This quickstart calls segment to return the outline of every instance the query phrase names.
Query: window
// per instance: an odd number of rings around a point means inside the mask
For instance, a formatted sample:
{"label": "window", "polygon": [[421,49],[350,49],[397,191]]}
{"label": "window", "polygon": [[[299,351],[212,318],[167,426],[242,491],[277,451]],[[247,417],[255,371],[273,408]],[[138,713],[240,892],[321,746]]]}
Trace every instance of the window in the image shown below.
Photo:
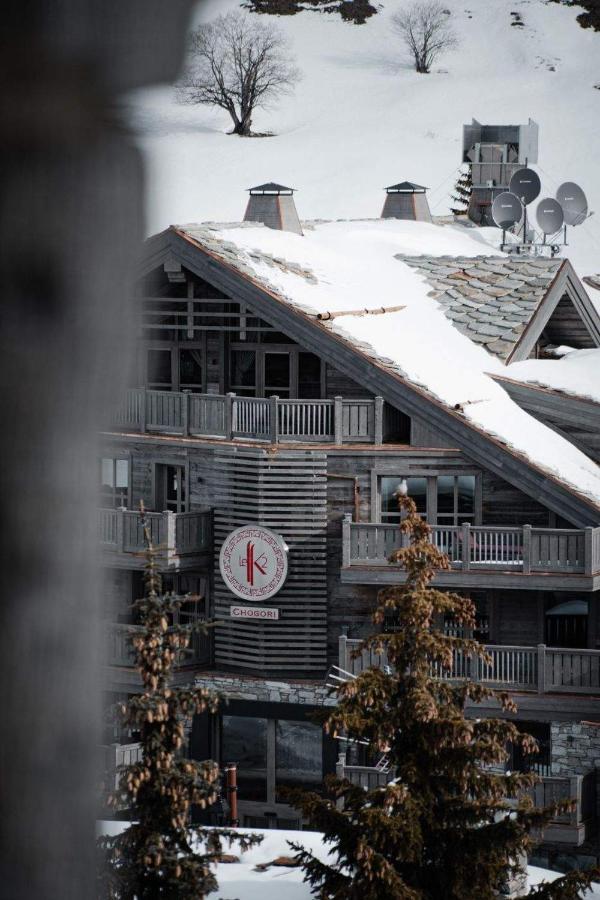
{"label": "window", "polygon": [[299,352],[298,357],[298,398],[303,399],[317,399],[322,396],[321,387],[321,359],[317,356],[308,352]]}
{"label": "window", "polygon": [[444,475],[437,478],[437,523],[441,525],[445,524],[454,525],[461,524],[465,522],[473,523],[475,510],[475,476],[467,475],[456,476],[452,475]]}
{"label": "window", "polygon": [[147,384],[150,389],[170,389],[172,381],[171,358],[171,351],[167,349],[154,349],[150,348],[147,354]]}
{"label": "window", "polygon": [[588,601],[584,599],[575,599],[560,602],[546,611],[546,644],[552,647],[575,648],[583,649],[587,647],[588,615]]}
{"label": "window", "polygon": [[157,511],[171,511],[177,513],[186,512],[186,483],[185,468],[182,466],[162,464],[156,464],[156,499],[155,503]]}
{"label": "window", "polygon": [[253,350],[235,350],[231,352],[230,387],[232,392],[242,396],[254,396],[256,393],[256,352]]}
{"label": "window", "polygon": [[203,377],[202,354],[201,350],[197,349],[182,349],[179,350],[179,390],[189,390],[201,393],[203,388]]}
{"label": "window", "polygon": [[238,788],[240,800],[267,801],[267,719],[224,715],[222,719],[222,763],[236,762],[238,769]]}
{"label": "window", "polygon": [[400,474],[392,476],[381,476],[379,488],[381,522],[394,523],[400,521],[400,513],[396,494],[399,484],[404,477],[407,483],[408,495],[416,504],[417,512],[431,524],[453,526],[465,523],[475,524],[476,512],[476,476],[469,474],[445,474],[426,476],[405,476]]}
{"label": "window", "polygon": [[304,719],[298,720],[281,719],[272,717],[258,718],[236,715],[222,715],[221,765],[234,760],[238,767],[238,788],[240,801],[256,801],[267,804],[288,802],[282,789],[304,785],[312,789],[320,787],[323,780],[323,731],[321,727]]}
{"label": "window", "polygon": [[[399,485],[402,480],[402,476],[386,476],[381,478],[381,521],[393,523],[400,521],[400,511],[398,507],[398,498],[396,494]],[[406,479],[409,497],[414,500],[418,513],[427,519],[427,479],[423,477],[407,477]]]}
{"label": "window", "polygon": [[301,785],[321,785],[323,777],[322,752],[322,730],[318,725],[303,721],[277,720],[275,732],[276,754],[276,801],[285,802],[285,797],[280,795],[280,787],[297,787]]}
{"label": "window", "polygon": [[101,458],[101,503],[103,508],[114,508],[127,507],[128,503],[129,481],[129,460],[122,458]]}
{"label": "window", "polygon": [[268,397],[277,395],[282,398],[289,398],[290,392],[290,355],[286,352],[264,352],[264,396]]}

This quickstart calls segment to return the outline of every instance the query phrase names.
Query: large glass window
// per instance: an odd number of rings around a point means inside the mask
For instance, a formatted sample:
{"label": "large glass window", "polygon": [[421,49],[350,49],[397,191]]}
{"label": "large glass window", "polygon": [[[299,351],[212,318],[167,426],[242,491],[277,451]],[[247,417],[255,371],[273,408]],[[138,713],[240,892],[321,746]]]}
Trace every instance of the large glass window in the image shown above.
{"label": "large glass window", "polygon": [[197,349],[182,349],[179,350],[179,374],[180,390],[190,390],[196,392],[202,392],[203,382],[202,355],[201,350]]}
{"label": "large glass window", "polygon": [[466,522],[473,523],[475,512],[475,476],[467,475],[456,476],[450,475],[444,475],[437,478],[437,523],[442,524],[456,525]]}
{"label": "large glass window", "polygon": [[286,802],[285,797],[279,793],[282,787],[297,787],[301,785],[321,785],[323,778],[322,755],[322,745],[323,733],[320,726],[307,722],[299,721],[277,720],[275,733],[276,751],[276,799],[281,802]]}
{"label": "large glass window", "polygon": [[[418,513],[432,524],[445,525],[458,525],[464,523],[475,524],[475,509],[476,475],[443,475],[435,476],[417,476],[405,477],[409,496],[414,500]],[[381,521],[386,522],[397,522],[400,518],[396,493],[403,476],[400,474],[396,476],[383,476],[380,480],[380,499]]]}
{"label": "large glass window", "polygon": [[290,393],[290,355],[286,352],[268,352],[264,354],[264,397],[276,395],[284,398],[288,398]]}
{"label": "large glass window", "polygon": [[223,715],[222,720],[222,763],[236,762],[238,771],[238,788],[240,800],[253,800],[266,803],[267,797],[267,719]]}
{"label": "large glass window", "polygon": [[246,396],[252,396],[256,394],[256,352],[253,350],[235,350],[231,352],[231,360],[230,383],[231,391],[239,395]]}
{"label": "large glass window", "polygon": [[170,388],[172,380],[171,363],[171,351],[167,349],[156,349],[152,348],[148,350],[147,359],[147,382],[149,388],[160,389]]}
{"label": "large glass window", "polygon": [[106,508],[115,508],[126,507],[128,503],[129,479],[129,460],[120,458],[101,458],[101,505]]}
{"label": "large glass window", "polygon": [[[402,476],[396,476],[390,477],[386,476],[381,478],[381,518],[383,522],[397,522],[400,518],[400,512],[398,506],[398,498],[396,494],[399,485],[402,480]],[[427,479],[423,477],[406,477],[406,481],[409,495],[416,505],[418,513],[427,519]]]}
{"label": "large glass window", "polygon": [[317,399],[321,397],[321,361],[319,357],[309,352],[300,352],[298,355],[298,397],[302,399]]}

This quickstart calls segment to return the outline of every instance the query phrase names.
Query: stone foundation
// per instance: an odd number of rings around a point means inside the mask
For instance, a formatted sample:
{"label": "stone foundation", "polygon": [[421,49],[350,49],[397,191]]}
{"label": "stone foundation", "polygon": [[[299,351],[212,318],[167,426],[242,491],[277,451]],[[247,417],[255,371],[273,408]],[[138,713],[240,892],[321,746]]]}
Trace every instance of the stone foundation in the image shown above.
{"label": "stone foundation", "polygon": [[320,681],[297,680],[289,681],[263,679],[222,672],[207,672],[196,675],[195,686],[213,690],[233,699],[262,702],[281,703],[292,703],[313,706],[336,706],[336,698],[330,694],[329,689]]}

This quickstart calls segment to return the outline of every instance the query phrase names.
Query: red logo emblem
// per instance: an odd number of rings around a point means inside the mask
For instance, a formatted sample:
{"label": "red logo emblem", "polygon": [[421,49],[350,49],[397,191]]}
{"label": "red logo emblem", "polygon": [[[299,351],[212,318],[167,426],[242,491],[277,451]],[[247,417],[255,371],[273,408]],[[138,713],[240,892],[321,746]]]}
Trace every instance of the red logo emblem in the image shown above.
{"label": "red logo emblem", "polygon": [[246,600],[259,601],[268,599],[276,594],[282,587],[287,576],[287,547],[282,537],[268,529],[257,526],[248,525],[237,529],[229,534],[222,545],[220,553],[220,572],[227,587],[237,596]]}

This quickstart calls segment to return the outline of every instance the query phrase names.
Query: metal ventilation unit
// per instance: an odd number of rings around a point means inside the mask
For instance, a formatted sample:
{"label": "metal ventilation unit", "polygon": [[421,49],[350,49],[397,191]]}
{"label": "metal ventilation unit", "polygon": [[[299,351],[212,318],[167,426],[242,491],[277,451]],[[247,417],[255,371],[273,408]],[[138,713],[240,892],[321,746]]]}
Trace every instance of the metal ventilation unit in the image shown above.
{"label": "metal ventilation unit", "polygon": [[496,197],[509,189],[511,179],[514,174],[528,165],[537,163],[539,129],[537,123],[530,119],[526,124],[514,125],[484,125],[473,119],[471,124],[463,126],[462,164],[469,164],[473,184],[468,214],[470,219],[480,225],[494,225],[490,210]]}

